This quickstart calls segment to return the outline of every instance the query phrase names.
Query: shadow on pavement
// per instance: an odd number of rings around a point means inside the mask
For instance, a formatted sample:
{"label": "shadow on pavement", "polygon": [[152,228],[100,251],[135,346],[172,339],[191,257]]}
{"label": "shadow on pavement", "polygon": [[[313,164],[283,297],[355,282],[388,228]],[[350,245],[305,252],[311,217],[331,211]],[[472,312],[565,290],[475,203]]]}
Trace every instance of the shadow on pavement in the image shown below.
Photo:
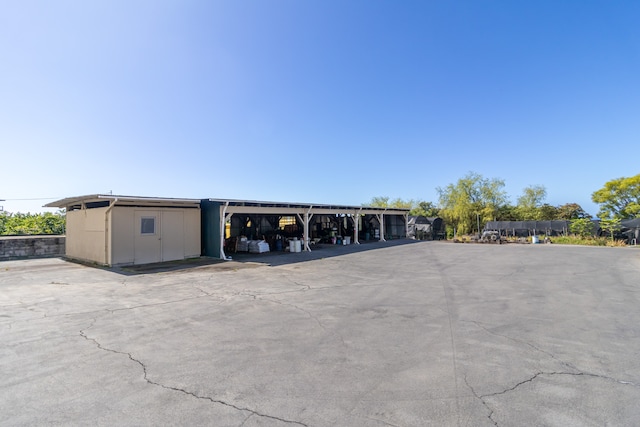
{"label": "shadow on pavement", "polygon": [[354,253],[402,245],[418,243],[420,241],[409,239],[398,239],[383,242],[375,241],[364,242],[360,244],[342,245],[320,244],[311,246],[311,252],[302,252],[292,253],[283,251],[279,252],[268,252],[259,254],[249,253],[238,253],[230,254],[231,260],[226,261],[214,258],[204,257],[177,261],[121,267],[105,268],[118,274],[129,275],[151,274],[165,272],[172,272],[184,270],[203,269],[221,271],[226,271],[263,266],[279,266],[344,255]]}
{"label": "shadow on pavement", "polygon": [[271,266],[277,266],[291,264],[354,253],[420,242],[412,239],[398,239],[383,242],[375,241],[364,242],[360,244],[343,245],[317,244],[311,246],[311,252],[302,252],[292,253],[283,251],[279,252],[269,252],[260,254],[244,253],[237,253],[231,255],[233,261],[242,262],[250,262],[259,263]]}

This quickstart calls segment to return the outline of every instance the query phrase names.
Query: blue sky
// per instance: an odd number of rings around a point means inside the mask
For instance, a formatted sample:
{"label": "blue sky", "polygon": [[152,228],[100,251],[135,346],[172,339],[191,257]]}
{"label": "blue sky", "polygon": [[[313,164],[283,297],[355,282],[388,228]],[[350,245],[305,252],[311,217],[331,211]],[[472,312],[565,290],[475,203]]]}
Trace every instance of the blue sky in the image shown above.
{"label": "blue sky", "polygon": [[438,202],[437,187],[444,187],[473,171],[487,178],[503,179],[513,204],[526,186],[544,185],[549,204],[580,203],[591,215],[598,213],[590,195],[610,179],[640,174],[640,1],[400,1],[312,0],[39,1],[26,0],[0,2],[0,132],[2,176],[0,194],[5,211],[37,211],[54,198],[100,193],[166,197],[223,198],[360,205],[377,196]]}

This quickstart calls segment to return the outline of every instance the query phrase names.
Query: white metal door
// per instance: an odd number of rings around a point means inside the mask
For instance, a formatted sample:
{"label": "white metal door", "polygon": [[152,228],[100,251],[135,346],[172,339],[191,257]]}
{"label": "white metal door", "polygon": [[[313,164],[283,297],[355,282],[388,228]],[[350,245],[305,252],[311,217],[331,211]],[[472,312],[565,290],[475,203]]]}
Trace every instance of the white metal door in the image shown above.
{"label": "white metal door", "polygon": [[142,264],[158,262],[162,261],[161,231],[161,219],[160,212],[155,210],[135,210],[135,227],[134,250],[134,264]]}

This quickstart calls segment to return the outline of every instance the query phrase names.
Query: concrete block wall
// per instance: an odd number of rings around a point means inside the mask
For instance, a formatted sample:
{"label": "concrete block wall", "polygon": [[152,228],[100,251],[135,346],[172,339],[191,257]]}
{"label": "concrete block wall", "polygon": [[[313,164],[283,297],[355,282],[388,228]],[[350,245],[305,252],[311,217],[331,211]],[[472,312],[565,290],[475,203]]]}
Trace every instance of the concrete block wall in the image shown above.
{"label": "concrete block wall", "polygon": [[47,257],[64,256],[65,252],[65,236],[55,235],[57,236],[0,236],[0,260],[7,260],[23,258],[40,258]]}

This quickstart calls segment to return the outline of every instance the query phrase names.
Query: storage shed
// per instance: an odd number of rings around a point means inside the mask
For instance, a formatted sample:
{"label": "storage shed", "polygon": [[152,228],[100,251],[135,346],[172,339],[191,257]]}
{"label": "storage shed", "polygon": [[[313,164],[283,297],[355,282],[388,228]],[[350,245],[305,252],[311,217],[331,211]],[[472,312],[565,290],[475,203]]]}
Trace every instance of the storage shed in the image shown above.
{"label": "storage shed", "polygon": [[428,240],[431,236],[432,229],[430,221],[426,217],[422,216],[408,216],[408,233],[407,237],[412,238],[419,240]]}
{"label": "storage shed", "polygon": [[408,232],[407,237],[414,238],[418,240],[440,240],[445,238],[445,232],[444,223],[442,219],[438,217],[432,217],[428,218],[423,216],[408,216]]}
{"label": "storage shed", "polygon": [[201,256],[201,220],[199,199],[184,199],[122,196],[97,194],[62,199],[45,205],[47,207],[66,208],[66,244],[65,255],[70,258],[111,266],[143,264],[184,259]]}

